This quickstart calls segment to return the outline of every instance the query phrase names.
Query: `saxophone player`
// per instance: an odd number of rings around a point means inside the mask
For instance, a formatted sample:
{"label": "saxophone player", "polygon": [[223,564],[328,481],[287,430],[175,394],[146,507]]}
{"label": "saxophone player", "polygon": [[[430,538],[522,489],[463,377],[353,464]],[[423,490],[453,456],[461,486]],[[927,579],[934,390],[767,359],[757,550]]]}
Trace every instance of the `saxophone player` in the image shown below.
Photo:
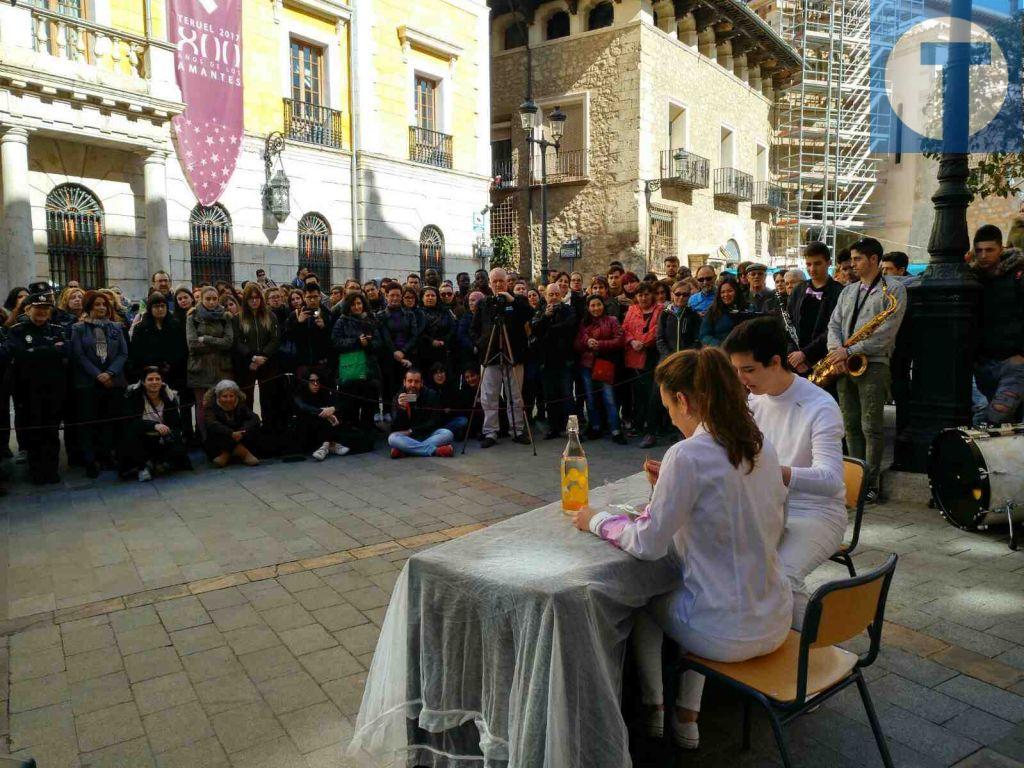
{"label": "saxophone player", "polygon": [[[857,376],[843,375],[836,381],[849,454],[866,462],[867,504],[879,501],[879,480],[884,443],[883,414],[890,383],[890,359],[899,327],[906,309],[907,295],[905,287],[897,278],[882,276],[880,265],[883,249],[879,240],[868,237],[859,240],[851,246],[853,269],[858,279],[843,288],[829,322],[826,361],[835,365],[840,373],[846,373],[846,361],[853,355],[865,355],[866,367]],[[871,334],[847,347],[847,342],[856,332],[886,310],[890,295],[896,302],[895,307]]]}

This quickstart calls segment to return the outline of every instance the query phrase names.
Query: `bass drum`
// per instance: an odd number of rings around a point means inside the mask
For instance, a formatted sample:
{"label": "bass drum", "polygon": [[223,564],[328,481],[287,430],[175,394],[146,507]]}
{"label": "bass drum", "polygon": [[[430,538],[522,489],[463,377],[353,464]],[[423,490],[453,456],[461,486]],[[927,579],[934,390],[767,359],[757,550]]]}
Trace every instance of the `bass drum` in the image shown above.
{"label": "bass drum", "polygon": [[951,524],[959,528],[972,531],[992,524],[1007,524],[1012,517],[1014,524],[1024,521],[1024,424],[988,429],[974,429],[960,428],[944,430],[935,437],[929,453],[928,474],[933,497],[944,518]]}

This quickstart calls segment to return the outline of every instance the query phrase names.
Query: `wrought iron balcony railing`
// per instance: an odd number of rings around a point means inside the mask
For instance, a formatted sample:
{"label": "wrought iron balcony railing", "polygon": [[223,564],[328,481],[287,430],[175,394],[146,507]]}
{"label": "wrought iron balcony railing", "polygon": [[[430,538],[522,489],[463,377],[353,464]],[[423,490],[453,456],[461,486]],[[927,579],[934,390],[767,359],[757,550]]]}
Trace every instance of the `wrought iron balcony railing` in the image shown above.
{"label": "wrought iron balcony railing", "polygon": [[285,98],[283,102],[284,110],[284,135],[289,139],[334,148],[342,148],[343,128],[342,112],[325,107]]}
{"label": "wrought iron balcony railing", "polygon": [[435,131],[410,125],[409,132],[409,156],[412,161],[442,168],[452,168],[453,162],[452,136]]}
{"label": "wrought iron balcony railing", "polygon": [[715,169],[714,180],[714,196],[719,199],[735,202],[750,201],[753,196],[753,178],[750,174],[734,168],[723,167]]}
{"label": "wrought iron balcony railing", "polygon": [[[530,177],[530,186],[539,186],[542,181],[540,149],[533,156],[532,168],[527,172],[524,158],[518,151],[514,151],[512,157],[500,156],[492,159],[492,189],[512,189],[520,187]],[[549,148],[546,153],[545,161],[548,184],[561,184],[585,181],[589,180],[588,154],[587,150],[581,149],[568,150],[562,149],[556,153],[554,148]]]}
{"label": "wrought iron balcony railing", "polygon": [[753,197],[751,201],[751,208],[755,210],[771,211],[773,212],[781,209],[783,201],[783,191],[781,186],[772,182],[764,181],[755,182]]}
{"label": "wrought iron balcony railing", "polygon": [[664,186],[672,186],[687,189],[703,189],[709,186],[710,165],[708,159],[681,149],[673,149],[660,152],[660,178]]}

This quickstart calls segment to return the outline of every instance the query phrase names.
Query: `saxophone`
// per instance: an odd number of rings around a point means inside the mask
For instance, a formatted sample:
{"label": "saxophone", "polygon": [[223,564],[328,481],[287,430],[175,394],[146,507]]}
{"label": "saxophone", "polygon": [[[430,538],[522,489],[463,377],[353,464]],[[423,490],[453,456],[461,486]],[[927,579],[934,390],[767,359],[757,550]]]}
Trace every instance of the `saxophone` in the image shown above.
{"label": "saxophone", "polygon": [[[853,345],[870,337],[896,310],[898,306],[898,301],[888,288],[883,277],[882,284],[884,308],[851,335],[842,346],[847,349]],[[842,375],[835,364],[827,362],[827,357],[815,364],[808,378],[809,382],[825,388]],[[857,377],[863,375],[866,371],[868,362],[865,354],[855,354],[848,357],[846,361],[847,372],[850,376]]]}

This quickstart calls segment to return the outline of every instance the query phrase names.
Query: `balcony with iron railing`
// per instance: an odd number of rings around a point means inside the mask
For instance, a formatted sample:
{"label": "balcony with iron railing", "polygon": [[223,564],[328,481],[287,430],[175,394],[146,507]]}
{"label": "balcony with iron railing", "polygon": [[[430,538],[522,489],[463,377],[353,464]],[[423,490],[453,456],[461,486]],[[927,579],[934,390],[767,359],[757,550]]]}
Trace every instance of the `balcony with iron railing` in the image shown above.
{"label": "balcony with iron railing", "polygon": [[333,148],[341,148],[343,137],[343,117],[341,112],[322,106],[285,98],[283,102],[284,114],[284,134],[287,139]]}
{"label": "balcony with iron railing", "polygon": [[774,212],[782,209],[783,199],[783,190],[781,186],[773,182],[763,181],[759,181],[754,184],[753,196],[751,200],[751,209],[768,212]]}
{"label": "balcony with iron railing", "polygon": [[446,134],[416,126],[409,126],[409,156],[411,161],[448,169],[453,168],[453,144],[451,135]]}
{"label": "balcony with iron railing", "polygon": [[[588,153],[586,149],[561,149],[557,151],[549,147],[544,158],[547,185],[581,183],[589,180]],[[541,152],[537,150],[533,156],[533,163],[528,173],[524,165],[524,159],[518,151],[514,151],[512,158],[506,155],[492,158],[492,189],[498,190],[520,188],[529,177],[531,186],[538,186],[542,183]]]}
{"label": "balcony with iron railing", "polygon": [[19,4],[2,3],[0,7],[3,55],[0,65],[0,77],[24,83],[23,87],[38,87],[51,96],[59,98],[65,95],[79,101],[94,99],[109,106],[124,102],[133,111],[153,112],[163,119],[182,110],[181,95],[175,79],[174,46],[167,41],[154,39],[44,8]]}
{"label": "balcony with iron railing", "polygon": [[716,199],[734,202],[750,201],[753,196],[753,178],[750,174],[734,168],[723,167],[715,169],[714,177],[714,195]]}
{"label": "balcony with iron railing", "polygon": [[663,186],[671,186],[686,189],[704,189],[708,187],[709,183],[710,164],[708,159],[681,149],[673,149],[660,152],[660,176]]}

